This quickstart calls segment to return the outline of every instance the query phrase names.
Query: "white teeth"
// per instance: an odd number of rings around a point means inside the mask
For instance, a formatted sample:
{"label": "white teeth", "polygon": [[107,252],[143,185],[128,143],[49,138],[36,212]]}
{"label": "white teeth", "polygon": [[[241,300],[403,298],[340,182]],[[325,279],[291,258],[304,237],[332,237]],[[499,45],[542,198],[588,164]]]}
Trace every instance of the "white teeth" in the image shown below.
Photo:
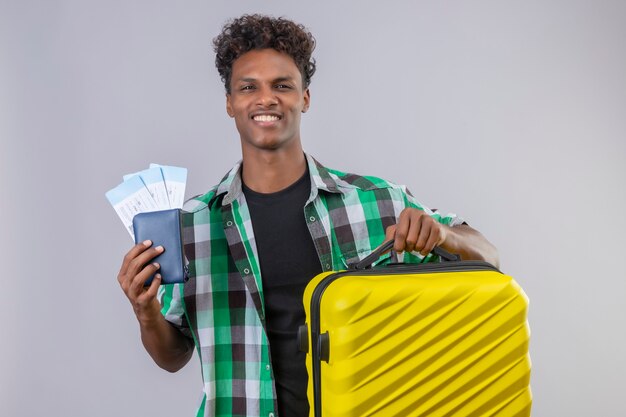
{"label": "white teeth", "polygon": [[258,115],[253,118],[255,121],[266,122],[275,121],[279,120],[279,117],[278,116],[270,115]]}

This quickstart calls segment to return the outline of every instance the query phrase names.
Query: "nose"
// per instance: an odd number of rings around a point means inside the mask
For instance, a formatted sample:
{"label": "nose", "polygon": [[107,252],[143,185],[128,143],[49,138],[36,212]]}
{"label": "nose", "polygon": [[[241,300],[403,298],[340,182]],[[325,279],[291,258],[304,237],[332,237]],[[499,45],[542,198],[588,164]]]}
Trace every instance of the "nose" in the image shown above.
{"label": "nose", "polygon": [[257,104],[259,107],[268,108],[276,105],[278,100],[276,95],[272,88],[268,86],[263,86],[265,87],[260,88],[257,97]]}

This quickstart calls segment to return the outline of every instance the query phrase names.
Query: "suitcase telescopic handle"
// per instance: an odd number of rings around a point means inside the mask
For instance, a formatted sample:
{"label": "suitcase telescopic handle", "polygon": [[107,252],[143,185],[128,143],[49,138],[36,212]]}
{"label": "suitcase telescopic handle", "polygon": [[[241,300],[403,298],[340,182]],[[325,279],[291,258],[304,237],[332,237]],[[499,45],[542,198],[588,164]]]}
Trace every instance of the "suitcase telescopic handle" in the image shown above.
{"label": "suitcase telescopic handle", "polygon": [[[394,240],[390,240],[385,242],[373,251],[365,258],[357,263],[349,265],[351,269],[357,269],[355,270],[365,269],[369,268],[383,253],[393,248]],[[451,262],[460,260],[460,256],[456,254],[453,254],[445,250],[438,246],[435,246],[431,252],[431,253],[440,257],[440,261],[451,261]]]}

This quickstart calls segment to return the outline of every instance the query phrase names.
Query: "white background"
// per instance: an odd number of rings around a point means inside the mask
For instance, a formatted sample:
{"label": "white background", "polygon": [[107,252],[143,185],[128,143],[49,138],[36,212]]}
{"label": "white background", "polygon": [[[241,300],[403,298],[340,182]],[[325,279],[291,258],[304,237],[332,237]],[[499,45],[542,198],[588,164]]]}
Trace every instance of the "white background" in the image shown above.
{"label": "white background", "polygon": [[214,66],[211,42],[226,19],[254,11],[289,17],[308,26],[317,38],[317,70],[311,86],[312,104],[302,126],[304,147],[326,165],[352,172],[376,175],[407,185],[424,204],[461,215],[499,247],[503,270],[518,279],[530,298],[533,416],[625,416],[626,278],[622,261],[626,250],[626,3],[622,1],[396,1],[274,2],[214,1],[116,0],[100,1],[0,1],[0,221],[2,280],[0,359],[0,416],[192,416],[201,394],[201,377],[197,359],[176,375],[160,370],[143,350],[132,310],[116,281],[117,269],[132,242],[103,194],[121,181],[122,174],[143,169],[151,162],[188,167],[188,197],[208,190],[240,157],[239,138],[225,111],[224,91]]}

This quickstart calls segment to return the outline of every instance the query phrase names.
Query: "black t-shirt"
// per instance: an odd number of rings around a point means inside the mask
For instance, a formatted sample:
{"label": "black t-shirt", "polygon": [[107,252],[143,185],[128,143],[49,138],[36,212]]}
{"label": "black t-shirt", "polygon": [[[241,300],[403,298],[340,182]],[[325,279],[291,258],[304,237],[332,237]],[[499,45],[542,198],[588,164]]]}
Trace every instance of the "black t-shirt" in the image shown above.
{"label": "black t-shirt", "polygon": [[310,177],[308,171],[297,182],[278,192],[267,194],[256,193],[243,185],[243,191],[248,204],[259,257],[262,278],[267,332],[278,399],[278,415],[285,417],[308,417],[309,409],[306,393],[307,377],[305,362],[305,354],[299,351],[297,344],[297,331],[299,326],[304,324],[305,316],[302,301],[303,292],[309,281],[323,270],[305,220],[304,207],[310,193]]}

